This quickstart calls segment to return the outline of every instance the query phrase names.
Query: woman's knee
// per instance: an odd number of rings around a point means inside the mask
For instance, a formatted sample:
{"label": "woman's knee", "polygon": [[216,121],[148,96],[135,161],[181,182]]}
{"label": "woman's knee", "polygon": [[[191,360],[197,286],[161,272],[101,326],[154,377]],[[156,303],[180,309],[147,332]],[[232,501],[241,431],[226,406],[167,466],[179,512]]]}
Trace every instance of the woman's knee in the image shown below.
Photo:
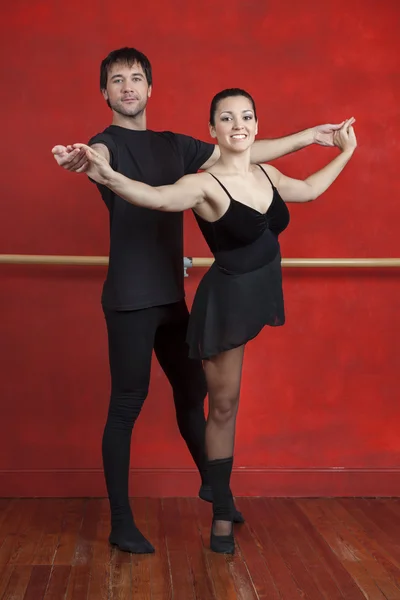
{"label": "woman's knee", "polygon": [[238,399],[237,395],[218,394],[218,396],[210,397],[209,408],[209,418],[222,425],[229,423],[236,418],[238,406]]}

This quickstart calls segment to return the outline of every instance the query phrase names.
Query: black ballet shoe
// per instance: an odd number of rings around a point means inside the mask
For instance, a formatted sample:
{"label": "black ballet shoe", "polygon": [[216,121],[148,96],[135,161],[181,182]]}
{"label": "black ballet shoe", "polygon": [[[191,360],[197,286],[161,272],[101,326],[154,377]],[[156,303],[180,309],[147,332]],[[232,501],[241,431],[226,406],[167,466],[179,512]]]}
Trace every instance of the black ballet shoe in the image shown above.
{"label": "black ballet shoe", "polygon": [[137,554],[150,554],[155,552],[155,550],[151,543],[146,539],[135,526],[132,531],[111,531],[109,538],[109,543],[113,546],[124,552],[127,552]]}
{"label": "black ballet shoe", "polygon": [[245,520],[242,514],[234,505],[233,508],[233,523],[237,524],[241,524],[245,523]]}
{"label": "black ballet shoe", "polygon": [[227,535],[216,535],[213,530],[214,524],[213,520],[210,537],[210,548],[213,552],[225,554],[229,554],[233,555],[235,550],[235,546],[233,530],[233,526],[232,525],[231,533]]}
{"label": "black ballet shoe", "polygon": [[[209,485],[202,484],[199,491],[199,498],[207,502],[212,503],[212,493],[211,486]],[[233,509],[233,522],[237,524],[241,524],[245,522],[245,520],[241,512],[237,510],[234,504]]]}

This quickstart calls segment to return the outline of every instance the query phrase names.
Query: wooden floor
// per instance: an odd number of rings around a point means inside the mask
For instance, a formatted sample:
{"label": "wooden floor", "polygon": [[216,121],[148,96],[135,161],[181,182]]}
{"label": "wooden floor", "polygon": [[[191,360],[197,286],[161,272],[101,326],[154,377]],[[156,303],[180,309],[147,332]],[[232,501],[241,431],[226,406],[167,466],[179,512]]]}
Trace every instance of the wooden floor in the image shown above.
{"label": "wooden floor", "polygon": [[237,503],[247,519],[246,525],[236,526],[237,551],[234,557],[213,554],[208,548],[211,507],[198,499],[132,499],[137,525],[156,547],[156,554],[148,556],[130,555],[110,548],[107,542],[109,518],[107,501],[102,499],[0,499],[0,600],[127,600],[208,600],[343,599],[400,600],[400,499],[310,499],[300,500],[284,499],[238,498]]}

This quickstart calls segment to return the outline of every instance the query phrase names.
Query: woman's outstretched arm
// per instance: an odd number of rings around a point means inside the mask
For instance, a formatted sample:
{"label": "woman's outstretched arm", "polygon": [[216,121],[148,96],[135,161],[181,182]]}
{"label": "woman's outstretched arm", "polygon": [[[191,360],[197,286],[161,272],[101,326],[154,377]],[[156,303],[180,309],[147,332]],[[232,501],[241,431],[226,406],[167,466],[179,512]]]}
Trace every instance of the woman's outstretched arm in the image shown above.
{"label": "woman's outstretched arm", "polygon": [[194,174],[185,176],[172,185],[156,187],[132,180],[113,170],[108,161],[91,147],[81,144],[74,144],[74,148],[84,149],[89,165],[85,172],[94,181],[109,188],[116,194],[132,204],[154,210],[174,212],[179,212],[196,206],[205,200],[205,194],[202,184],[203,179],[201,175]]}
{"label": "woman's outstretched arm", "polygon": [[267,165],[267,169],[283,200],[290,202],[307,202],[315,199],[327,190],[339,175],[350,159],[357,146],[357,143],[353,127],[349,123],[350,120],[345,122],[342,128],[335,133],[335,145],[341,150],[340,154],[324,167],[304,180],[293,179],[284,175],[270,165]]}

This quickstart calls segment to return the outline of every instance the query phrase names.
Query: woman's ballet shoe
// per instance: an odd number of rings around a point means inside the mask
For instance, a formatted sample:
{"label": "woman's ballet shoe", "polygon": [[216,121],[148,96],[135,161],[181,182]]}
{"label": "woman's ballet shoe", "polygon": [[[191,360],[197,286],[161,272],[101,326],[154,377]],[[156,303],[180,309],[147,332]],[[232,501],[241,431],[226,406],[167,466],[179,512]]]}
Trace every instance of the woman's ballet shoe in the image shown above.
{"label": "woman's ballet shoe", "polygon": [[[211,486],[202,484],[199,491],[199,498],[207,502],[212,503],[212,493]],[[233,522],[243,524],[245,520],[242,514],[236,507],[233,501]]]}
{"label": "woman's ballet shoe", "polygon": [[216,535],[213,530],[214,528],[214,521],[213,521],[211,530],[210,539],[210,548],[213,552],[234,555],[235,546],[233,530],[233,525],[232,523],[231,533],[227,535]]}

